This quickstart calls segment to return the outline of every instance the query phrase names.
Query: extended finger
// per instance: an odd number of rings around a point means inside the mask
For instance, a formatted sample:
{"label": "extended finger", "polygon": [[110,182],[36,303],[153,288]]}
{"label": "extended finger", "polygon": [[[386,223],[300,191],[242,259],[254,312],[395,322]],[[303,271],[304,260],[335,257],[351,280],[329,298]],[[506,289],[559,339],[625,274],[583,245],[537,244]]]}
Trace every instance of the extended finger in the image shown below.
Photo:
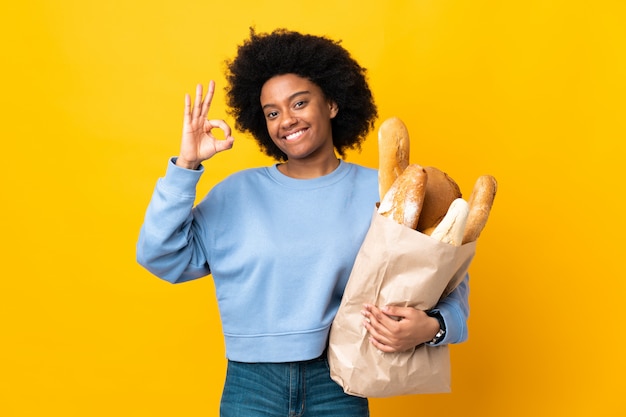
{"label": "extended finger", "polygon": [[201,114],[202,110],[202,99],[203,89],[202,84],[198,84],[196,87],[196,93],[195,100],[193,104],[193,108],[192,117],[193,119],[197,119]]}
{"label": "extended finger", "polygon": [[375,338],[374,337],[370,337],[369,339],[371,344],[378,349],[383,352],[388,353],[392,353],[396,351],[396,349],[383,343],[382,343]]}
{"label": "extended finger", "polygon": [[374,319],[370,319],[366,318],[362,323],[366,330],[367,330],[371,337],[380,342],[388,344],[389,340],[382,332],[384,332],[384,327],[382,328],[378,326]]}
{"label": "extended finger", "polygon": [[383,306],[380,310],[382,314],[387,316],[398,321],[402,319],[408,318],[414,316],[414,314],[417,310],[411,307],[391,306]]}
{"label": "extended finger", "polygon": [[191,99],[189,94],[185,94],[184,118],[184,124],[189,124],[191,121]]}
{"label": "extended finger", "polygon": [[393,334],[390,330],[385,324],[380,322],[377,316],[366,310],[362,312],[365,318],[363,322],[364,327],[368,330],[368,332],[378,340],[384,340],[385,343],[389,343],[390,339],[388,338]]}
{"label": "extended finger", "polygon": [[403,317],[394,316],[386,314],[377,307],[369,304],[364,304],[364,311],[370,314],[375,317],[377,321],[387,326],[393,325],[393,323],[399,321]]}
{"label": "extended finger", "polygon": [[370,336],[369,339],[370,341],[375,347],[384,352],[391,352],[395,351],[392,340],[377,330],[377,328],[370,322],[366,321],[363,323]]}
{"label": "extended finger", "polygon": [[202,105],[201,118],[206,119],[208,114],[214,93],[215,88],[215,84],[213,80],[211,80],[208,85],[207,92]]}

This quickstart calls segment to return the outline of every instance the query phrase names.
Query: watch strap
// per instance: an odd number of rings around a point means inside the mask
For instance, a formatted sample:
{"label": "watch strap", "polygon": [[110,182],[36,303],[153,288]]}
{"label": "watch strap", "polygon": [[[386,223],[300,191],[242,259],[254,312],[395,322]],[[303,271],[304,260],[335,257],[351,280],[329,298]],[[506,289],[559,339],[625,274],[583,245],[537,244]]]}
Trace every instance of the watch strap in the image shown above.
{"label": "watch strap", "polygon": [[431,310],[426,312],[427,315],[436,319],[439,323],[440,329],[431,341],[426,343],[430,345],[435,345],[441,342],[445,336],[446,330],[445,322],[439,310]]}

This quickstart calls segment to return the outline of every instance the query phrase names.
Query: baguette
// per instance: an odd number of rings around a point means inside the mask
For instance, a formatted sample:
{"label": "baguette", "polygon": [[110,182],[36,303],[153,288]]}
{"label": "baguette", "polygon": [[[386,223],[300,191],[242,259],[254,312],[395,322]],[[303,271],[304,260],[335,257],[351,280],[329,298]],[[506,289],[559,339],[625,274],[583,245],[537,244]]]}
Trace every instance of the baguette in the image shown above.
{"label": "baguette", "polygon": [[454,246],[461,246],[463,239],[464,233],[469,211],[469,205],[463,198],[456,198],[451,204],[447,212],[439,224],[435,228],[430,236],[442,242],[450,244]]}
{"label": "baguette", "polygon": [[415,229],[423,207],[428,175],[425,169],[421,166],[417,164],[410,164],[406,168],[397,178],[384,196],[378,208],[378,213],[386,217],[391,218],[400,224]]}
{"label": "baguette", "polygon": [[463,243],[467,243],[476,241],[486,224],[494,201],[497,190],[497,181],[492,175],[482,175],[476,181],[469,200],[469,213],[463,237]]}
{"label": "baguette", "polygon": [[458,185],[448,174],[434,167],[425,167],[428,177],[428,182],[427,182],[423,209],[418,222],[417,230],[425,234],[430,234],[447,213],[450,206],[455,199],[463,197]]}
{"label": "baguette", "polygon": [[398,117],[393,117],[384,121],[381,125],[378,132],[379,168],[378,167],[379,189],[379,196],[381,201],[393,183],[406,168],[409,164],[410,148],[409,136],[408,131],[404,123]]}

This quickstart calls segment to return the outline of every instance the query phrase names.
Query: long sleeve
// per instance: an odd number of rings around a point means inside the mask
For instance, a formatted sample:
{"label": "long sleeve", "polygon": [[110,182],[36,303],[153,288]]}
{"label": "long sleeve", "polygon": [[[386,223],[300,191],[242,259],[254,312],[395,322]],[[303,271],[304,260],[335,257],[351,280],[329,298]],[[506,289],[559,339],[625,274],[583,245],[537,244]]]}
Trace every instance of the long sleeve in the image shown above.
{"label": "long sleeve", "polygon": [[437,345],[464,342],[468,336],[468,329],[467,322],[469,315],[469,276],[467,273],[464,279],[448,296],[441,300],[434,309],[440,312],[444,320],[446,327],[446,332],[444,337]]}
{"label": "long sleeve", "polygon": [[195,200],[197,183],[203,172],[202,166],[199,170],[189,170],[175,166],[175,159],[170,159],[165,177],[159,179],[147,209],[143,224],[140,231],[136,254],[138,263],[155,275],[172,283],[182,282],[208,275],[210,271],[199,242],[195,237],[193,223],[193,207]]}

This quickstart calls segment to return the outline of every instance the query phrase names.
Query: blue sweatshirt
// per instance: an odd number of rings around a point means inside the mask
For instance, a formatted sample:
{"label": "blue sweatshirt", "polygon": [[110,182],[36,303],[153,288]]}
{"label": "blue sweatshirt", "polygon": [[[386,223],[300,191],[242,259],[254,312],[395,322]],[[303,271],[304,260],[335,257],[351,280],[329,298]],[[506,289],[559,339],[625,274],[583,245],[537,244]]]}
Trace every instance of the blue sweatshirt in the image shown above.
{"label": "blue sweatshirt", "polygon": [[[158,181],[141,229],[137,246],[137,261],[158,277],[173,283],[183,282],[211,274],[214,280],[226,347],[226,356],[231,360],[245,362],[284,362],[306,360],[318,357],[326,347],[330,326],[336,313],[355,258],[369,226],[378,195],[378,171],[342,161],[335,171],[319,178],[302,180],[285,176],[274,166],[245,170],[232,175],[216,185],[200,203],[194,207],[196,185],[205,169],[187,170],[176,166],[171,159],[165,176]],[[437,306],[446,322],[447,332],[441,343],[453,343],[465,340],[468,309],[467,280]]]}

